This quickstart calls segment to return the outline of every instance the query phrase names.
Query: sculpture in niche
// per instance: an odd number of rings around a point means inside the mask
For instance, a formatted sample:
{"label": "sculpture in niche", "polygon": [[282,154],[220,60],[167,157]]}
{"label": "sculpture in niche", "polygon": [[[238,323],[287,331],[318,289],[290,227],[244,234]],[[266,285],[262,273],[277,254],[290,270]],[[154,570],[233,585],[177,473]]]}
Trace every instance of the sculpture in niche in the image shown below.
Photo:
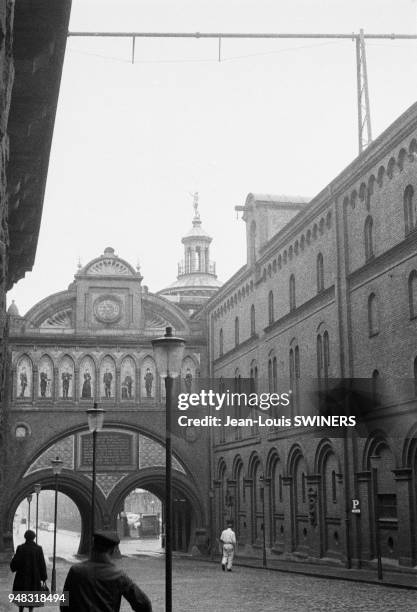
{"label": "sculpture in niche", "polygon": [[25,391],[27,387],[28,381],[27,376],[26,369],[23,365],[21,372],[20,370],[20,393],[19,397],[24,399],[25,395]]}
{"label": "sculpture in niche", "polygon": [[187,368],[185,378],[184,376],[184,380],[186,391],[187,393],[191,393],[192,387],[193,377],[190,368]]}
{"label": "sculpture in niche", "polygon": [[111,388],[113,377],[112,373],[110,372],[108,368],[106,368],[106,370],[103,376],[104,389],[106,398],[110,398],[111,396]]}
{"label": "sculpture in niche", "polygon": [[52,398],[52,388],[53,372],[53,368],[49,358],[45,357],[40,360],[39,366],[39,394],[41,398]]}
{"label": "sculpture in niche", "polygon": [[62,382],[62,396],[65,400],[69,398],[69,390],[70,382],[72,378],[72,374],[67,370],[61,374]]}
{"label": "sculpture in niche", "polygon": [[16,384],[17,382],[16,396],[20,399],[28,399],[31,397],[32,389],[32,365],[28,357],[24,356],[18,361],[17,369]]}
{"label": "sculpture in niche", "polygon": [[92,399],[94,395],[95,373],[95,365],[93,361],[90,357],[86,357],[83,361],[80,370],[80,379],[81,395],[81,399]]}
{"label": "sculpture in niche", "polygon": [[100,370],[100,379],[101,389],[100,393],[102,398],[109,399],[114,397],[115,366],[113,360],[109,357],[105,357],[101,363]]}
{"label": "sculpture in niche", "polygon": [[50,379],[48,379],[48,375],[46,371],[41,371],[40,374],[40,391],[41,397],[45,398],[46,396],[47,389],[48,385],[48,381],[50,387]]}
{"label": "sculpture in niche", "polygon": [[74,366],[72,360],[68,357],[64,357],[60,365],[59,373],[60,389],[60,397],[67,400],[73,397]]}
{"label": "sculpture in niche", "polygon": [[91,380],[92,378],[90,373],[88,369],[87,368],[83,375],[84,380],[82,388],[82,398],[91,398]]}
{"label": "sculpture in niche", "polygon": [[134,399],[135,393],[134,387],[135,379],[135,363],[131,357],[126,357],[123,361],[121,365],[121,400],[130,400]]}
{"label": "sculpture in niche", "polygon": [[152,398],[152,389],[154,377],[149,367],[146,369],[145,378],[144,376],[146,393],[147,398]]}

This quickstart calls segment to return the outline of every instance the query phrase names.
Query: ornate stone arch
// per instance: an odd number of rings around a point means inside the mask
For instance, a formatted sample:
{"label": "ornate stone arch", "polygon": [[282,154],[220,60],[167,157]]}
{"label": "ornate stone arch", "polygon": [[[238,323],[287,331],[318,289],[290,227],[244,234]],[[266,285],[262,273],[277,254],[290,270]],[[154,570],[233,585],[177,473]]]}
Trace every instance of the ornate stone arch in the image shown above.
{"label": "ornate stone arch", "polygon": [[338,473],[341,474],[342,472],[340,461],[338,454],[332,443],[329,439],[325,438],[320,441],[317,447],[314,460],[314,472],[320,474],[322,473],[324,465],[328,455],[331,453],[334,455],[337,461],[338,469]]}
{"label": "ornate stone arch", "polygon": [[404,442],[402,449],[401,461],[402,467],[406,467],[410,468],[413,467],[414,462],[417,456],[417,424],[414,424],[409,430],[405,437]]}
{"label": "ornate stone arch", "polygon": [[379,447],[388,447],[391,452],[398,468],[398,459],[395,452],[393,447],[390,442],[387,435],[382,429],[378,429],[373,431],[369,434],[364,447],[362,458],[362,470],[366,471],[370,469],[370,458],[372,455],[377,453]]}
{"label": "ornate stone arch", "polygon": [[265,475],[267,478],[271,478],[272,472],[275,465],[278,461],[282,461],[277,448],[276,447],[272,447],[269,451],[266,459],[265,466]]}
{"label": "ornate stone arch", "polygon": [[287,463],[286,467],[288,476],[292,476],[294,472],[296,465],[299,458],[303,458],[306,464],[307,468],[307,473],[311,472],[310,468],[309,463],[300,443],[296,442],[298,443],[293,444],[288,453],[287,459]]}
{"label": "ornate stone arch", "polygon": [[232,472],[232,479],[236,479],[237,473],[241,466],[245,466],[242,458],[240,454],[235,455],[235,456],[233,460],[231,474]]}
{"label": "ornate stone arch", "polygon": [[252,478],[256,469],[259,465],[263,469],[263,463],[261,458],[258,452],[257,451],[253,451],[250,456],[248,463],[248,466],[247,470],[248,478]]}
{"label": "ornate stone arch", "polygon": [[33,306],[25,315],[25,320],[32,326],[36,328],[41,327],[60,328],[73,326],[73,311],[76,300],[75,292],[70,290],[65,290],[51,295],[45,298]]}

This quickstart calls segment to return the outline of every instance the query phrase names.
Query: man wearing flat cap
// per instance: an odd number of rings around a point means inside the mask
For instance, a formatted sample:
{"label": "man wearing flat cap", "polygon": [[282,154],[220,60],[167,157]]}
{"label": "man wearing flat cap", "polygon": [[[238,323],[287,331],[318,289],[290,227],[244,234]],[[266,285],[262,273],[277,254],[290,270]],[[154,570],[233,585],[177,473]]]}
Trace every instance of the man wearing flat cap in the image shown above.
{"label": "man wearing flat cap", "polygon": [[125,573],[113,564],[111,557],[120,540],[116,532],[106,531],[99,531],[94,534],[92,553],[89,560],[72,566],[69,571],[62,591],[69,593],[69,606],[61,607],[61,612],[119,612],[122,596],[128,601],[132,609],[136,612],[152,612],[152,606],[148,597]]}

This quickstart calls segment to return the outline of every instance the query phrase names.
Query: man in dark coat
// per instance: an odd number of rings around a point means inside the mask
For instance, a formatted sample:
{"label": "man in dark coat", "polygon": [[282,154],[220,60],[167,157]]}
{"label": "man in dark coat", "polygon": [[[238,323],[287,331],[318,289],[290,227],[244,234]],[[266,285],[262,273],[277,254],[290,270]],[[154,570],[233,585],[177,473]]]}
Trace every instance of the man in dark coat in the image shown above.
{"label": "man in dark coat", "polygon": [[[46,565],[43,553],[42,547],[35,543],[35,533],[31,530],[27,530],[24,535],[25,543],[17,547],[16,552],[10,564],[11,571],[16,573],[13,585],[13,591],[41,591],[41,582],[46,581],[47,577]],[[19,605],[19,612],[23,611],[24,607]],[[33,611],[33,607],[29,607],[29,611]]]}
{"label": "man in dark coat", "polygon": [[69,606],[61,606],[61,612],[119,612],[122,596],[128,601],[132,609],[136,612],[152,612],[151,602],[144,592],[122,571],[113,564],[111,557],[120,540],[117,533],[109,531],[99,531],[94,534],[94,541],[90,560],[74,565],[70,569],[65,581],[63,592],[68,592]]}

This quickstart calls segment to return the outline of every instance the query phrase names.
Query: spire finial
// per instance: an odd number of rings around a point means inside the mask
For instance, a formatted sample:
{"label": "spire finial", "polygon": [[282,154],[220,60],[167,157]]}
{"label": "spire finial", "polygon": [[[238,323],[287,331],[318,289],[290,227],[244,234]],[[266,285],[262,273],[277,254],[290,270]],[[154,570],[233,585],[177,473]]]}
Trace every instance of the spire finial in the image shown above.
{"label": "spire finial", "polygon": [[139,274],[141,270],[140,260],[141,259],[137,258],[136,269],[136,270]]}
{"label": "spire finial", "polygon": [[77,266],[78,270],[81,270],[82,268],[81,258],[82,257],[78,256],[78,261]]}
{"label": "spire finial", "polygon": [[199,194],[198,192],[194,192],[193,197],[193,203],[194,213],[193,224],[201,223],[199,209],[198,211],[199,203]]}

